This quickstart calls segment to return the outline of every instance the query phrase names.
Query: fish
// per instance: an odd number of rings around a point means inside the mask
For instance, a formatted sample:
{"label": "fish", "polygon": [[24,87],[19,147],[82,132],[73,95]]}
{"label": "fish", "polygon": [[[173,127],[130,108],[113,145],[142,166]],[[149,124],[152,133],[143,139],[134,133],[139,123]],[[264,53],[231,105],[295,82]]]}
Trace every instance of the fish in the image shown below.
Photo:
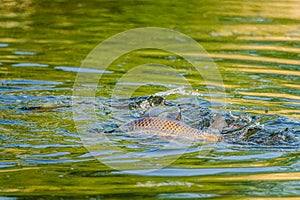
{"label": "fish", "polygon": [[122,126],[121,125],[121,130],[125,132],[139,132],[151,134],[155,133],[156,134],[160,136],[168,136],[184,138],[191,139],[198,139],[208,141],[218,141],[223,140],[222,136],[218,134],[210,133],[198,129],[192,128],[183,123],[184,122],[158,117],[145,117],[137,119],[136,119]]}

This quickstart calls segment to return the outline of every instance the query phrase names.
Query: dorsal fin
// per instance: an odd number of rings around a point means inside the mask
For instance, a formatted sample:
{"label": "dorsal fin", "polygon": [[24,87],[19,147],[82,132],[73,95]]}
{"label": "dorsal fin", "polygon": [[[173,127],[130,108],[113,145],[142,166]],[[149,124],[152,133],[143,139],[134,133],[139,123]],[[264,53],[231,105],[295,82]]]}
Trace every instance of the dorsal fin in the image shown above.
{"label": "dorsal fin", "polygon": [[168,113],[164,115],[162,115],[162,117],[168,119],[172,120],[181,121],[182,120],[181,115],[181,113],[175,112],[171,112],[173,113]]}
{"label": "dorsal fin", "polygon": [[180,111],[177,115],[176,120],[178,121],[182,121],[181,109]]}
{"label": "dorsal fin", "polygon": [[178,103],[179,112],[177,117],[176,120],[181,121],[182,121],[181,107],[180,103],[179,105]]}

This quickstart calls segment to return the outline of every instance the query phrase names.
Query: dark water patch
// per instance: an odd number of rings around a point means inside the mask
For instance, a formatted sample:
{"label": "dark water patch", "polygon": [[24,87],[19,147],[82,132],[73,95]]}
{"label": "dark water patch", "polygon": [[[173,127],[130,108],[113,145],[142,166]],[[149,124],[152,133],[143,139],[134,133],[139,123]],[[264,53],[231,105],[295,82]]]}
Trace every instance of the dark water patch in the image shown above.
{"label": "dark water patch", "polygon": [[71,105],[50,105],[46,106],[29,106],[21,107],[20,110],[28,111],[39,112],[43,112],[52,111],[56,109],[63,108],[71,107]]}

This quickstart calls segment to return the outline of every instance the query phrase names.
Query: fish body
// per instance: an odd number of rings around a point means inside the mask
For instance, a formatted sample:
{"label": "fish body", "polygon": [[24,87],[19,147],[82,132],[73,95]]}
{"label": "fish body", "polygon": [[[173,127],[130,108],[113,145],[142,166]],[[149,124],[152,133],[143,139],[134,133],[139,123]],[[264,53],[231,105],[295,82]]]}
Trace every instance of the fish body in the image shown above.
{"label": "fish body", "polygon": [[146,117],[144,118],[140,118],[132,121],[122,126],[121,129],[126,132],[133,132],[138,131],[148,133],[154,133],[163,136],[173,136],[184,138],[199,139],[204,140],[215,141],[222,140],[222,136],[209,133],[193,128],[190,127],[179,121],[171,120],[163,118],[157,117]]}

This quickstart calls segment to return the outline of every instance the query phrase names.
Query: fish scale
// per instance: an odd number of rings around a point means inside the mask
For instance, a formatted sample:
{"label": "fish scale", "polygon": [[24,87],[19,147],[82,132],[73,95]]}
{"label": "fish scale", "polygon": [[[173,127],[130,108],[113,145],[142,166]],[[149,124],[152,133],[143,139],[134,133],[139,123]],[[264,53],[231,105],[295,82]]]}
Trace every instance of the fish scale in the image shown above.
{"label": "fish scale", "polygon": [[151,132],[163,136],[174,136],[186,138],[199,139],[213,141],[223,140],[222,136],[213,134],[207,133],[203,131],[189,127],[183,123],[179,121],[175,121],[163,118],[155,117],[147,117],[145,118],[141,118],[128,123],[122,126],[121,129],[126,132],[130,132],[139,131],[149,133],[151,134]]}

